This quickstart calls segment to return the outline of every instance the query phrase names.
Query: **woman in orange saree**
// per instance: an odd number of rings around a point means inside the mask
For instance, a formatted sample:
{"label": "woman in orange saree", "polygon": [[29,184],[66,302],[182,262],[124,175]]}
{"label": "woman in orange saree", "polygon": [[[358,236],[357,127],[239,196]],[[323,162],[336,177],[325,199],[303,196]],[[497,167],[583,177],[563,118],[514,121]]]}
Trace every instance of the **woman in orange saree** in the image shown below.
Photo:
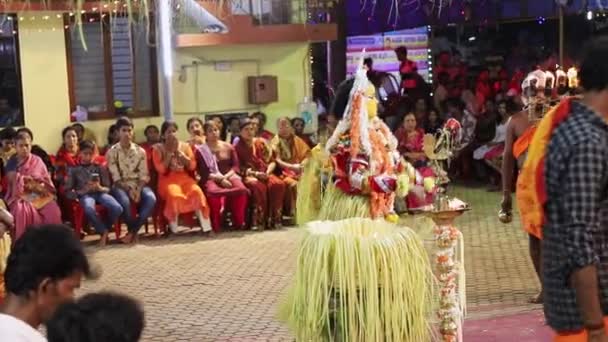
{"label": "woman in orange saree", "polygon": [[245,186],[250,190],[253,204],[252,225],[253,230],[266,227],[271,228],[280,227],[282,224],[282,209],[286,188],[286,184],[278,177],[273,174],[276,166],[273,157],[272,151],[266,143],[263,138],[255,138],[256,132],[253,121],[246,119],[241,123],[240,138],[235,145],[235,149],[238,157],[240,168],[240,173],[244,180]]}
{"label": "woman in orange saree", "polygon": [[153,162],[158,175],[158,194],[164,201],[163,214],[168,221],[172,233],[177,233],[179,214],[194,212],[198,219],[204,233],[211,232],[211,225],[209,219],[209,207],[204,194],[194,178],[194,172],[196,168],[196,160],[190,146],[186,143],[178,141],[176,134],[178,127],[175,122],[165,121],[161,127],[161,135],[163,142],[153,146]]}
{"label": "woman in orange saree", "polygon": [[31,141],[28,135],[19,134],[16,139],[16,158],[11,159],[7,168],[8,189],[6,195],[6,202],[15,220],[15,241],[23,234],[28,226],[40,224],[61,224],[61,213],[55,198],[56,191],[44,162],[37,156],[31,154]]}

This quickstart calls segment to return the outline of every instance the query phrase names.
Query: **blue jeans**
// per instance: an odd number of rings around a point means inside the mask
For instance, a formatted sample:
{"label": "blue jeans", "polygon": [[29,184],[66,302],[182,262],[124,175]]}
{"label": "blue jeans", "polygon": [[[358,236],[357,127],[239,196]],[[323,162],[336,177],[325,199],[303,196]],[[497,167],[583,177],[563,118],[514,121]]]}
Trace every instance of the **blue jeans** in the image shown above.
{"label": "blue jeans", "polygon": [[[109,194],[101,192],[97,192],[84,195],[79,198],[80,205],[88,222],[92,225],[97,233],[101,234],[107,232],[118,219],[124,210],[119,203]],[[106,210],[106,214],[104,218],[100,218],[95,208],[96,204],[103,206]]]}
{"label": "blue jeans", "polygon": [[137,217],[133,217],[131,210],[131,200],[127,192],[120,188],[114,187],[112,190],[112,194],[123,208],[123,217],[124,221],[127,225],[129,232],[136,234],[152,214],[155,208],[156,201],[156,197],[153,191],[148,187],[143,187],[141,191],[140,201],[138,207]]}

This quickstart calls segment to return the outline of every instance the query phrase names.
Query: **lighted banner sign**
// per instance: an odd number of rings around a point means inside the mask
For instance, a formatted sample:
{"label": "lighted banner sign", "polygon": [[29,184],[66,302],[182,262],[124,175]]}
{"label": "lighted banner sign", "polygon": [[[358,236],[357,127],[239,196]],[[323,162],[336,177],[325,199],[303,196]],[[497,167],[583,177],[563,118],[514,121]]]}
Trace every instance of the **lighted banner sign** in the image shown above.
{"label": "lighted banner sign", "polygon": [[405,46],[408,50],[408,58],[417,63],[420,75],[428,81],[429,79],[429,66],[428,62],[429,52],[429,45],[428,28],[425,26],[418,28],[381,33],[376,35],[354,36],[347,38],[347,73],[351,74],[355,72],[361,55],[361,51],[366,50],[366,57],[372,58],[375,70],[392,73],[399,78],[399,62],[396,57],[394,49],[400,46]]}

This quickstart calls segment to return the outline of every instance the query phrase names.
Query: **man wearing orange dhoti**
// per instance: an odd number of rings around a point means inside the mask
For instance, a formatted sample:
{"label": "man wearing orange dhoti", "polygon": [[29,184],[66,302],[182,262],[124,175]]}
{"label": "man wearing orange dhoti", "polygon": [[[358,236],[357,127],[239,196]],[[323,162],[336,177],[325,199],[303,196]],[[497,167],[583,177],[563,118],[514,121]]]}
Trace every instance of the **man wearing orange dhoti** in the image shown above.
{"label": "man wearing orange dhoti", "polygon": [[[502,175],[503,189],[503,198],[499,215],[501,221],[507,223],[511,221],[512,213],[512,198],[511,194],[513,189],[514,171],[515,165],[521,171],[527,156],[528,148],[536,130],[536,123],[542,115],[542,102],[544,98],[544,72],[540,71],[536,71],[527,76],[522,85],[523,91],[522,99],[528,107],[528,109],[515,114],[510,118],[507,124],[507,130],[503,155]],[[541,284],[541,291],[537,296],[531,299],[532,303],[542,303],[542,283],[540,275],[540,259],[541,255],[540,236],[539,232],[535,232],[529,227],[524,226],[524,230],[529,233],[529,253],[539,280]]]}

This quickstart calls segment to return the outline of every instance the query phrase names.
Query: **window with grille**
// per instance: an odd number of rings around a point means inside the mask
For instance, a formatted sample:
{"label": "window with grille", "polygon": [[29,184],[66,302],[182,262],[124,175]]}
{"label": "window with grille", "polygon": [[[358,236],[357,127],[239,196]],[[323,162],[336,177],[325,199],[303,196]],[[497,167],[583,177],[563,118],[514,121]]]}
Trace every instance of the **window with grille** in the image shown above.
{"label": "window with grille", "polygon": [[[78,106],[84,107],[89,112],[89,119],[106,119],[124,115],[135,117],[158,115],[158,105],[155,50],[152,46],[153,32],[145,21],[131,21],[126,17],[114,17],[110,19],[106,14],[101,16],[88,16],[83,19],[82,28],[72,24],[66,32],[66,38],[70,71],[70,97],[73,111]],[[73,17],[70,17],[69,22],[73,22]]]}

